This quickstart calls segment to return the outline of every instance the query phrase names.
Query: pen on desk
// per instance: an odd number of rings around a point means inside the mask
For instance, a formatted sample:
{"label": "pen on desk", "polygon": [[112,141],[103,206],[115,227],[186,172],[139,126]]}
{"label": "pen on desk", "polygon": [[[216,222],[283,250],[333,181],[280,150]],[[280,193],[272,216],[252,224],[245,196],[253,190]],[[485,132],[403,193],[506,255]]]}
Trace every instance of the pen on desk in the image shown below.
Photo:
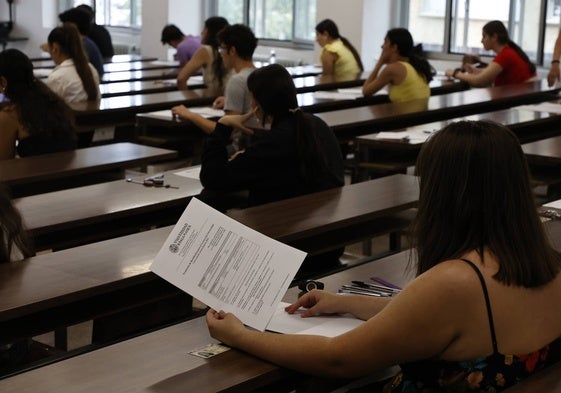
{"label": "pen on desk", "polygon": [[396,294],[400,292],[400,290],[386,286],[374,284],[372,284],[360,281],[352,281],[352,284],[356,285],[360,287],[373,289],[379,291],[388,293],[392,294]]}
{"label": "pen on desk", "polygon": [[365,294],[375,294],[382,297],[391,297],[392,293],[385,292],[378,290],[373,289],[371,288],[363,287],[352,285],[343,285],[341,289],[346,290],[351,290],[357,292],[359,292]]}
{"label": "pen on desk", "polygon": [[388,287],[396,289],[401,290],[402,288],[391,283],[382,279],[383,278],[377,277],[371,277],[370,279],[373,281]]}
{"label": "pen on desk", "polygon": [[389,297],[387,296],[381,295],[377,293],[362,291],[355,290],[349,289],[339,289],[338,292],[338,294],[347,294],[362,295],[366,296],[385,297]]}

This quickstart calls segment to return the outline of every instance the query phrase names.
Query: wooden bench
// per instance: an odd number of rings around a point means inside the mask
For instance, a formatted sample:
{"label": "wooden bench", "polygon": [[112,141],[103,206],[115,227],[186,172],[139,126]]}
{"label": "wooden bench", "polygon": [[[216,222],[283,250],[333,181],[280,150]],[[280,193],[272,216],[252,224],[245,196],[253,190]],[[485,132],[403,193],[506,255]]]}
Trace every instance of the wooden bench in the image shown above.
{"label": "wooden bench", "polygon": [[178,153],[174,151],[130,143],[115,143],[105,145],[50,154],[20,158],[2,161],[0,165],[0,182],[10,187],[12,196],[17,197],[79,186],[124,177],[124,169],[136,167],[143,167],[152,163],[175,159]]}

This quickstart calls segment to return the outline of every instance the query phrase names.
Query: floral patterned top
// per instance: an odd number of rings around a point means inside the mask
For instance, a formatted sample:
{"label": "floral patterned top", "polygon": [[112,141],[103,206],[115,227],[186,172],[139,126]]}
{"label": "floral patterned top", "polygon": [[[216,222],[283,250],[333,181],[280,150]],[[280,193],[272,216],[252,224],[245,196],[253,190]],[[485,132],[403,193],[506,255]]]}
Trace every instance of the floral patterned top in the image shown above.
{"label": "floral patterned top", "polygon": [[526,377],[551,364],[561,360],[561,337],[537,351],[528,354],[506,355],[499,353],[496,338],[488,293],[483,276],[475,264],[470,261],[461,259],[473,267],[481,281],[486,303],[494,353],[489,356],[469,361],[454,362],[437,359],[431,359],[414,362],[401,365],[401,372],[396,375],[391,382],[384,387],[383,393],[495,393],[500,392],[522,380]]}

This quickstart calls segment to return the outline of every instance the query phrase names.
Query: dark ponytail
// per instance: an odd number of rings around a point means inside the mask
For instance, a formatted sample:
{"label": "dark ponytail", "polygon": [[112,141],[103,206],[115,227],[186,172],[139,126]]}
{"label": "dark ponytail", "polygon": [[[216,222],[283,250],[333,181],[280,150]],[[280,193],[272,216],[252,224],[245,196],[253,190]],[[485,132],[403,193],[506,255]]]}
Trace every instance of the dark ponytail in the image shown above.
{"label": "dark ponytail", "polygon": [[427,60],[425,59],[421,43],[414,47],[413,39],[409,31],[404,28],[395,28],[388,31],[386,36],[392,45],[396,45],[400,55],[408,58],[411,65],[418,73],[424,77],[427,83],[431,81],[433,75],[431,67]]}
{"label": "dark ponytail", "polygon": [[501,21],[495,20],[489,22],[483,26],[483,30],[487,35],[492,36],[496,34],[498,42],[503,45],[507,45],[511,47],[528,65],[531,74],[534,74],[536,71],[536,67],[534,63],[532,63],[526,53],[514,42],[510,38],[507,29]]}
{"label": "dark ponytail", "polygon": [[354,46],[350,42],[349,40],[339,34],[338,28],[336,24],[330,19],[325,19],[316,25],[315,30],[321,33],[326,33],[333,39],[339,39],[343,42],[344,46],[348,48],[351,52],[355,60],[361,71],[364,71],[363,63],[362,63],[360,55]]}
{"label": "dark ponytail", "polygon": [[224,27],[229,26],[229,22],[224,17],[210,17],[205,21],[204,25],[207,31],[205,42],[202,44],[208,45],[212,48],[213,56],[212,70],[221,88],[224,86],[224,79],[227,72],[225,68],[221,57],[218,51],[219,43],[217,38],[218,34]]}
{"label": "dark ponytail", "polygon": [[263,112],[265,118],[271,118],[273,123],[286,118],[293,118],[296,126],[296,148],[300,166],[299,171],[309,191],[317,190],[317,184],[329,171],[327,162],[319,138],[318,123],[312,115],[305,113],[299,109],[296,94],[296,90],[293,79],[283,66],[276,64],[270,65],[257,69],[250,74],[247,81],[248,89],[251,93]]}
{"label": "dark ponytail", "polygon": [[88,96],[88,101],[96,101],[99,97],[99,90],[96,83],[86,54],[78,30],[74,24],[66,22],[60,27],[55,28],[49,33],[48,40],[49,44],[57,43],[63,53],[72,59],[78,75]]}

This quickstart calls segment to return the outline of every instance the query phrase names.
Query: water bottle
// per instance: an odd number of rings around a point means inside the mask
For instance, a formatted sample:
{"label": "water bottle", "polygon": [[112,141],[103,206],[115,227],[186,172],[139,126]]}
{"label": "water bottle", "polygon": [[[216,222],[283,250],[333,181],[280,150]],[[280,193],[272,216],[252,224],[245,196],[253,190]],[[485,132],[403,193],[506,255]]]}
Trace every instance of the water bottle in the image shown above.
{"label": "water bottle", "polygon": [[269,64],[275,64],[276,62],[276,53],[274,49],[273,48],[270,52]]}

